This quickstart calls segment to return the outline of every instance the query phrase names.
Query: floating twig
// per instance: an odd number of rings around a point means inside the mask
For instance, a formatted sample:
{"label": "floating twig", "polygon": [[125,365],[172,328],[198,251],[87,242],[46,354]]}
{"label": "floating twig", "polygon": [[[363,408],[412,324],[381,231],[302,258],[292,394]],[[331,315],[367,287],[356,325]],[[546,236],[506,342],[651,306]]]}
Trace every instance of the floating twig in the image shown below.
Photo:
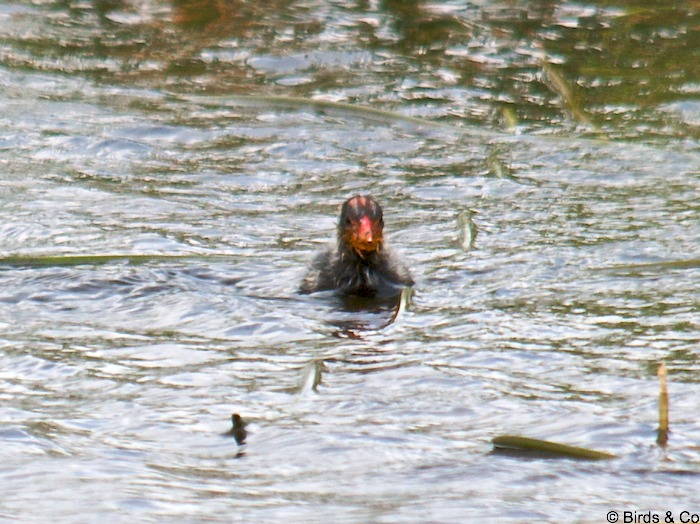
{"label": "floating twig", "polygon": [[[464,129],[444,123],[405,115],[394,112],[361,105],[308,98],[270,95],[239,95],[231,94],[223,96],[216,96],[177,94],[170,95],[184,101],[205,105],[261,106],[268,107],[277,107],[297,109],[303,108],[329,114],[333,113],[343,115],[353,116],[384,123],[404,123],[412,125],[419,129],[439,129],[464,133]],[[484,135],[489,133],[476,129],[470,130],[470,134],[480,134]]]}
{"label": "floating twig", "polygon": [[511,132],[516,132],[517,128],[519,122],[516,114],[512,107],[508,106],[503,106],[501,109],[506,129]]}
{"label": "floating twig", "polygon": [[659,424],[657,436],[657,444],[662,447],[665,447],[668,441],[669,425],[669,409],[668,405],[669,401],[668,397],[667,376],[667,371],[664,361],[659,364],[657,375],[659,379]]}
{"label": "floating twig", "polygon": [[700,268],[700,258],[695,258],[691,259],[671,260],[657,262],[609,266],[595,268],[596,271],[607,271],[625,273],[643,271],[667,271],[681,269],[693,269]]}
{"label": "floating twig", "polygon": [[403,287],[392,315],[388,322],[382,326],[382,328],[386,327],[396,322],[400,315],[404,313],[410,304],[411,299],[413,292],[413,287]]}
{"label": "floating twig", "polygon": [[526,455],[534,455],[545,458],[572,458],[588,460],[604,460],[616,458],[616,455],[605,452],[548,441],[519,436],[506,435],[493,438],[494,451],[507,452]]}
{"label": "floating twig", "polygon": [[302,394],[312,391],[317,391],[317,387],[321,384],[322,378],[323,360],[313,360],[308,363],[303,368],[299,385],[298,392]]}
{"label": "floating twig", "polygon": [[477,226],[473,220],[473,216],[478,212],[470,209],[465,209],[458,214],[457,220],[458,224],[459,244],[464,251],[468,251],[472,249],[478,232]]}
{"label": "floating twig", "polygon": [[118,262],[124,262],[132,264],[140,264],[152,262],[162,262],[192,260],[219,260],[232,259],[233,255],[217,254],[183,254],[179,255],[167,254],[88,254],[84,255],[21,255],[0,257],[0,266],[31,267],[41,267],[54,266],[59,267],[85,265],[100,265]]}
{"label": "floating twig", "polygon": [[550,82],[552,89],[560,96],[573,118],[578,122],[585,125],[596,133],[604,136],[599,128],[590,118],[586,113],[575,96],[573,91],[568,83],[563,76],[544,58],[542,61],[542,68]]}

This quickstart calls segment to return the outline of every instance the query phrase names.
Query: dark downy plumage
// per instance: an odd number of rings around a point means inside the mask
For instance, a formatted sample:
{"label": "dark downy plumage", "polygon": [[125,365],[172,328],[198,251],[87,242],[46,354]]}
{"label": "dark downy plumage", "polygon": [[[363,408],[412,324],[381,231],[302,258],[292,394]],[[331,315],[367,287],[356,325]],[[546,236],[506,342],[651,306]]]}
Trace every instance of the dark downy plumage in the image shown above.
{"label": "dark downy plumage", "polygon": [[342,295],[352,295],[366,297],[388,297],[400,294],[403,287],[411,286],[414,282],[407,268],[393,257],[385,245],[383,237],[383,210],[372,196],[356,195],[344,202],[339,219],[337,245],[317,255],[300,286],[300,293],[309,293],[326,290],[336,290]]}

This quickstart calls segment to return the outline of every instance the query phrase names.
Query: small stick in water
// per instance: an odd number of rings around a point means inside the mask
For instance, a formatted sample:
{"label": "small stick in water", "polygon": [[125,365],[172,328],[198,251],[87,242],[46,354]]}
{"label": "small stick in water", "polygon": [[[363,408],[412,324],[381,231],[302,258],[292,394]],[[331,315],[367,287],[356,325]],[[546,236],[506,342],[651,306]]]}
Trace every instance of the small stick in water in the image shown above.
{"label": "small stick in water", "polygon": [[303,394],[312,391],[316,392],[318,385],[320,385],[322,380],[323,364],[323,360],[312,360],[303,367],[300,383],[297,389],[299,393]]}
{"label": "small stick in water", "polygon": [[459,242],[460,246],[464,251],[468,251],[473,248],[478,231],[477,227],[473,220],[473,216],[478,212],[470,209],[462,210],[458,215],[458,222]]}
{"label": "small stick in water", "polygon": [[502,435],[492,439],[495,452],[507,453],[539,456],[543,458],[547,457],[554,458],[571,458],[589,460],[604,460],[616,458],[614,454],[560,443],[525,437],[509,435]]}
{"label": "small stick in water", "polygon": [[669,425],[668,402],[667,372],[665,364],[662,361],[658,368],[657,375],[659,379],[659,424],[657,438],[657,444],[662,447],[665,447],[668,441]]}

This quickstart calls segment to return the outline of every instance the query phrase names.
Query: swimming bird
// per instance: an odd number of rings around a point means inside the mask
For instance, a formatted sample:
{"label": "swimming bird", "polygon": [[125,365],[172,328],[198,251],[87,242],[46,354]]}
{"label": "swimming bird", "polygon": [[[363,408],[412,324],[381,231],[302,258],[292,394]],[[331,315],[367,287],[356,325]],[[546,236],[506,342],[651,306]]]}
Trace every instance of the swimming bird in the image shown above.
{"label": "swimming bird", "polygon": [[341,295],[367,297],[390,297],[399,295],[404,287],[412,286],[414,282],[408,269],[387,249],[383,233],[384,224],[382,207],[371,195],[356,195],[343,202],[337,228],[337,244],[316,255],[300,287],[300,292],[305,294],[326,290],[334,290]]}

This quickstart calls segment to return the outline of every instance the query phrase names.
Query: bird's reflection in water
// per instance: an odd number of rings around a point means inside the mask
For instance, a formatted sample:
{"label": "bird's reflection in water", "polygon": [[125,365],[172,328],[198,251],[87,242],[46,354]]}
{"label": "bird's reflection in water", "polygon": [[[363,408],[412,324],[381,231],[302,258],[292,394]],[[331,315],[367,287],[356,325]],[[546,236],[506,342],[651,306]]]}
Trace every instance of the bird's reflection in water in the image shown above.
{"label": "bird's reflection in water", "polygon": [[409,305],[412,294],[412,288],[406,286],[399,295],[379,298],[375,297],[364,297],[352,295],[335,297],[338,311],[343,315],[328,320],[328,322],[339,329],[333,334],[340,338],[362,339],[362,332],[375,331],[383,329],[394,323]]}

